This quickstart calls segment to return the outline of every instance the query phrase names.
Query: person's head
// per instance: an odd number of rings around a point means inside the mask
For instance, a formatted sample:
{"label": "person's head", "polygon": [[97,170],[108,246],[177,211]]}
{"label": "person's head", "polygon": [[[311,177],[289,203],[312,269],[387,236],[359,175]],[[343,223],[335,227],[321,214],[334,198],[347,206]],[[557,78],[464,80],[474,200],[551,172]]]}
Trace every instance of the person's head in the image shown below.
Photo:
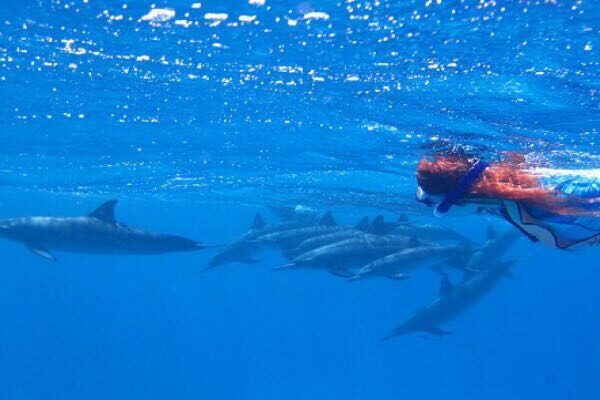
{"label": "person's head", "polygon": [[470,159],[464,156],[457,156],[451,155],[449,156],[436,156],[432,159],[424,158],[419,162],[416,175],[418,184],[421,190],[427,194],[433,196],[442,196],[450,192],[457,184],[469,171],[476,161],[475,159]]}
{"label": "person's head", "polygon": [[[558,198],[557,194],[553,188],[544,187],[537,176],[532,172],[522,156],[511,154],[504,160],[493,162],[487,168],[469,187],[460,202],[487,202],[491,200],[512,200],[537,205],[552,211],[564,211],[565,204]],[[425,158],[419,162],[416,175],[419,187],[417,191],[417,199],[426,204],[439,204],[440,200],[453,190],[461,179],[466,176],[479,159],[463,155],[437,155],[429,158]]]}

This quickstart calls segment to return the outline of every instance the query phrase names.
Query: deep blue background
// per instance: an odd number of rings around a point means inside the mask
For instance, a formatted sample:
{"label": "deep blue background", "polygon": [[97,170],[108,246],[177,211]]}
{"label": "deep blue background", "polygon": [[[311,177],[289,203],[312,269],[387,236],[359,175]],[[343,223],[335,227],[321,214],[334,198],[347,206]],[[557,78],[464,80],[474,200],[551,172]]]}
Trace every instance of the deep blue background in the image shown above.
{"label": "deep blue background", "polygon": [[[0,216],[85,214],[108,198],[120,198],[116,217],[124,223],[222,244],[245,232],[257,210],[271,219],[264,204],[306,204],[333,211],[340,222],[353,223],[363,216],[384,212],[391,220],[401,213],[427,223],[434,218],[413,201],[415,166],[420,157],[435,148],[461,144],[491,156],[505,150],[525,152],[538,165],[568,168],[598,168],[600,3],[593,1],[432,1],[269,1],[261,8],[240,1],[203,1],[200,10],[191,10],[191,1],[159,1],[156,6],[176,9],[175,19],[153,27],[137,20],[150,10],[150,2],[90,1],[3,1],[0,13]],[[270,271],[285,261],[275,253],[263,253],[259,266],[232,265],[201,273],[213,251],[152,257],[102,257],[61,253],[57,264],[35,257],[19,244],[0,241],[0,399],[337,399],[443,398],[448,399],[599,399],[600,354],[599,273],[595,249],[564,253],[522,240],[507,256],[516,260],[515,279],[506,279],[478,305],[447,327],[455,334],[441,338],[412,335],[381,344],[378,339],[437,294],[439,278],[425,270],[406,282],[372,280],[351,284],[319,271]],[[488,223],[507,229],[500,221],[474,216],[433,221],[459,228],[475,240],[483,241]],[[212,27],[203,19],[206,12],[228,12],[228,20]],[[303,13],[311,10],[328,12],[328,21],[303,21]],[[257,15],[256,24],[235,24],[240,14]],[[186,29],[173,23],[177,18],[199,22]]]}
{"label": "deep blue background", "polygon": [[[232,265],[201,274],[210,252],[154,257],[101,257],[59,254],[58,264],[33,256],[19,245],[2,242],[0,247],[4,260],[0,281],[2,316],[0,363],[2,375],[2,399],[73,398],[294,398],[396,398],[404,396],[430,398],[565,398],[594,399],[598,393],[595,383],[600,370],[597,331],[600,319],[596,311],[598,274],[592,261],[594,252],[568,253],[520,242],[510,254],[519,261],[514,270],[515,278],[502,281],[495,291],[465,315],[447,327],[455,333],[450,337],[430,338],[418,334],[383,343],[377,341],[397,323],[435,296],[439,278],[425,270],[407,282],[372,280],[351,284],[318,271],[271,272],[270,267],[284,262],[279,256],[266,253],[260,266]],[[177,203],[125,199],[118,209],[118,218],[130,224],[177,232],[205,240],[225,241],[244,230],[255,209],[205,204],[200,208],[182,198]],[[41,212],[73,213],[93,208],[100,199],[87,198],[71,204],[69,196],[29,195],[25,201],[14,194],[5,194],[4,209],[9,203],[14,214]],[[476,237],[484,234],[476,219],[468,219]],[[348,223],[357,216],[341,213]]]}

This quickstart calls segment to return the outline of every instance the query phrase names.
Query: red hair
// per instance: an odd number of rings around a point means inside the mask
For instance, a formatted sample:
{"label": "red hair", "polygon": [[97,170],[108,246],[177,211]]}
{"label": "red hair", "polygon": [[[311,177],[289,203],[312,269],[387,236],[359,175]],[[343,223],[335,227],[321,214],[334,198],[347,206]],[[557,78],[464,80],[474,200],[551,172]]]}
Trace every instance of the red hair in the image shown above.
{"label": "red hair", "polygon": [[[517,201],[539,206],[549,211],[559,214],[574,214],[576,210],[566,205],[566,201],[552,188],[544,187],[537,176],[532,174],[523,156],[512,154],[505,160],[493,163],[486,169],[482,175],[469,189],[467,193],[467,197],[474,197]],[[438,156],[432,161],[424,159],[420,161],[417,170],[417,181],[423,190],[431,194],[446,194],[455,186],[462,177],[466,175],[474,164],[476,160],[461,156],[450,155],[452,156]]]}

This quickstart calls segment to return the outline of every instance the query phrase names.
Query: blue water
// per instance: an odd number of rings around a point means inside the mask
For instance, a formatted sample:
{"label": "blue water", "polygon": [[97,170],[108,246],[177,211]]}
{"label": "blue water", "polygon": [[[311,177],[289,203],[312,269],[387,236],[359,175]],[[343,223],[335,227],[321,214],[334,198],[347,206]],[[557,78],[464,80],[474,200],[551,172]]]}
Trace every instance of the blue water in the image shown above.
{"label": "blue water", "polygon": [[[420,156],[458,144],[490,157],[507,150],[527,153],[541,165],[562,168],[598,168],[600,105],[600,1],[424,1],[282,1],[206,0],[196,9],[192,0],[155,2],[158,8],[175,10],[161,22],[147,20],[153,2],[100,0],[4,0],[0,5],[0,216],[86,214],[108,198],[118,198],[117,219],[130,225],[188,236],[209,243],[227,243],[247,230],[257,210],[274,222],[265,204],[302,205],[333,210],[338,220],[350,224],[365,215],[385,214],[390,220],[402,213],[422,222],[433,222],[431,211],[414,202],[414,171]],[[515,260],[514,279],[504,279],[488,297],[447,326],[454,334],[440,338],[416,334],[381,343],[377,340],[437,294],[439,277],[424,270],[405,283],[378,279],[352,284],[319,271],[270,271],[286,261],[275,252],[262,253],[260,265],[233,264],[201,274],[214,251],[146,257],[109,257],[59,253],[57,264],[35,256],[16,243],[0,241],[0,399],[363,399],[434,398],[457,399],[595,399],[600,398],[599,273],[594,249],[566,252],[521,240],[509,254]],[[509,226],[483,216],[435,220],[461,230],[474,240],[483,241],[488,222],[501,229]]]}

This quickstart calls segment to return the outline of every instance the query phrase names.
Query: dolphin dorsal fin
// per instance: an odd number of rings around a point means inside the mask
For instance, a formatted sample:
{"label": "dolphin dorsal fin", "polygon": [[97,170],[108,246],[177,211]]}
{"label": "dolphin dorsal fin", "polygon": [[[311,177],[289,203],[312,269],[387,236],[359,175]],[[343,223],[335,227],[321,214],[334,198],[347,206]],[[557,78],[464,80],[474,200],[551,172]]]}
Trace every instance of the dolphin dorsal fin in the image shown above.
{"label": "dolphin dorsal fin", "polygon": [[409,246],[412,247],[418,247],[421,243],[417,237],[413,236],[411,236],[409,240]]}
{"label": "dolphin dorsal fin", "polygon": [[90,217],[98,219],[105,222],[114,224],[116,223],[114,210],[118,200],[113,199],[104,203],[88,215]]}
{"label": "dolphin dorsal fin", "polygon": [[403,214],[398,217],[397,222],[399,224],[404,224],[409,222],[409,218],[404,214]]}
{"label": "dolphin dorsal fin", "polygon": [[381,215],[377,215],[373,220],[371,224],[370,231],[370,233],[378,235],[384,234],[386,233],[386,229],[384,221],[384,217]]}
{"label": "dolphin dorsal fin", "polygon": [[367,216],[363,218],[353,227],[358,230],[365,231],[367,231],[369,228],[369,217]]}
{"label": "dolphin dorsal fin", "polygon": [[250,228],[253,230],[260,229],[261,229],[266,225],[264,220],[260,213],[256,213],[252,224]]}
{"label": "dolphin dorsal fin", "polygon": [[447,275],[444,274],[441,279],[439,294],[441,296],[446,296],[450,294],[454,288],[454,286]]}
{"label": "dolphin dorsal fin", "polygon": [[334,219],[331,211],[328,211],[322,215],[319,220],[319,223],[322,225],[336,225],[336,223]]}

